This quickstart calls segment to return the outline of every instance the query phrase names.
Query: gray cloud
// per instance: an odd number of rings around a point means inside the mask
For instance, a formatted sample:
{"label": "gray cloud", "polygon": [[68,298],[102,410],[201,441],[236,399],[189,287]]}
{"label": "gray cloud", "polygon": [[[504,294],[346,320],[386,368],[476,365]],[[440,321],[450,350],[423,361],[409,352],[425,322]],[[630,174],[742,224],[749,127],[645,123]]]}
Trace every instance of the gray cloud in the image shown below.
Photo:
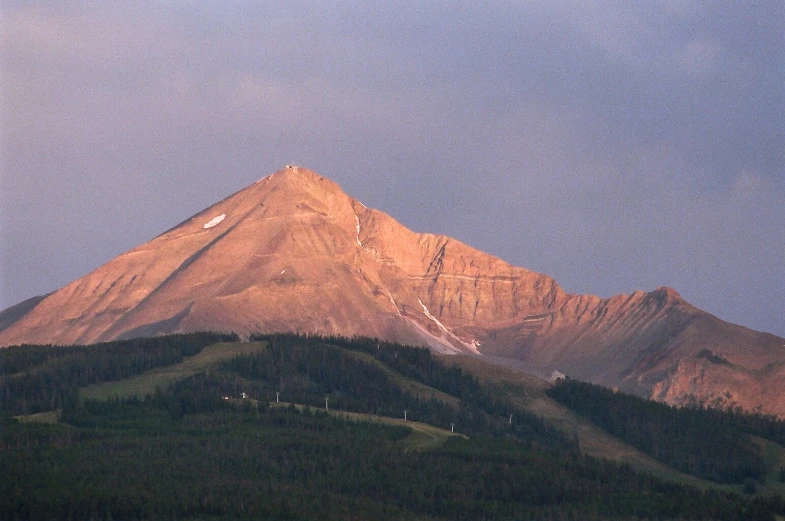
{"label": "gray cloud", "polygon": [[785,335],[785,73],[784,14],[780,3],[678,2],[651,3],[609,2],[476,2],[266,3],[104,3],[86,8],[80,3],[4,3],[2,10],[2,140],[2,222],[0,307],[55,289],[236,190],[290,162],[303,164],[337,180],[353,196],[392,215],[415,230],[446,233],[516,264],[553,275],[570,291],[607,295],[670,284],[694,304],[731,321]]}

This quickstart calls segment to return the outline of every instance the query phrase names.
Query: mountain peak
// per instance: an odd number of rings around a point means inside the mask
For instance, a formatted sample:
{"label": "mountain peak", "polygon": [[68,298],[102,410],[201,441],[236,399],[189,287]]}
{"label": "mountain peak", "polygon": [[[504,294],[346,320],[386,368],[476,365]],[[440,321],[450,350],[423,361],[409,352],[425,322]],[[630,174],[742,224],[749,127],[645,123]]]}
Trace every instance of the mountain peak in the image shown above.
{"label": "mountain peak", "polygon": [[258,193],[258,197],[270,200],[266,203],[262,201],[265,206],[277,206],[281,209],[306,205],[322,212],[331,213],[336,210],[334,205],[345,206],[350,205],[352,200],[337,183],[307,168],[287,164],[284,168],[258,181],[247,189]]}
{"label": "mountain peak", "polygon": [[680,294],[673,288],[666,286],[659,286],[656,291],[665,295],[670,299],[677,300],[681,300],[682,298]]}
{"label": "mountain peak", "polygon": [[274,185],[283,184],[289,184],[293,186],[320,185],[325,188],[329,188],[332,192],[336,188],[340,189],[336,183],[314,171],[304,167],[287,164],[285,167],[261,179],[256,183],[270,184]]}
{"label": "mountain peak", "polygon": [[665,303],[683,302],[683,299],[679,293],[674,289],[670,287],[666,286],[660,286],[655,290],[650,293],[651,296]]}
{"label": "mountain peak", "polygon": [[281,169],[261,179],[260,181],[264,181],[279,177],[292,177],[299,176],[303,178],[309,178],[312,180],[320,180],[325,178],[313,170],[296,165],[288,164]]}
{"label": "mountain peak", "polygon": [[[411,231],[381,211],[370,209],[348,196],[335,182],[304,167],[289,165],[198,213],[172,229],[122,255],[47,296],[0,314],[0,346],[24,343],[59,344],[86,343],[138,336],[191,331],[282,332],[371,337],[426,346],[445,353],[467,353],[510,362],[547,377],[555,370],[574,377],[645,394],[655,390],[674,404],[691,392],[701,399],[731,396],[740,405],[785,415],[785,401],[776,393],[785,371],[779,360],[783,340],[705,318],[706,314],[686,304],[674,289],[665,287],[606,299],[565,293],[551,277],[509,264],[448,237]],[[714,362],[718,358],[693,356],[707,349],[740,368],[731,378],[722,376],[732,367]],[[748,375],[762,374],[771,396],[749,390],[764,384]]]}

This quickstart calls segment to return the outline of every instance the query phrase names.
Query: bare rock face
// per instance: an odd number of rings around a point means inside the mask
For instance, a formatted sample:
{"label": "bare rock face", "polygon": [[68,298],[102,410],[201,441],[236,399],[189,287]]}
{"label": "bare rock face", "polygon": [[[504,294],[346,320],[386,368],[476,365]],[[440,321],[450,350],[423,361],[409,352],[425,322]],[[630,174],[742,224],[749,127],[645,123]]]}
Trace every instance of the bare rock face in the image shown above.
{"label": "bare rock face", "polygon": [[344,193],[337,184],[307,169],[288,166],[199,213],[147,243],[117,257],[91,273],[46,296],[21,303],[0,313],[0,345],[91,343],[119,338],[204,330],[233,331],[242,334],[285,331],[349,336],[362,335],[424,345],[444,353],[468,353],[519,366],[546,377],[556,370],[573,377],[610,386],[676,404],[704,401],[713,405],[742,407],[785,416],[785,399],[778,391],[785,382],[785,339],[726,323],[686,303],[672,288],[604,298],[568,294],[550,277],[508,264],[448,237],[411,232],[383,212],[367,208]]}

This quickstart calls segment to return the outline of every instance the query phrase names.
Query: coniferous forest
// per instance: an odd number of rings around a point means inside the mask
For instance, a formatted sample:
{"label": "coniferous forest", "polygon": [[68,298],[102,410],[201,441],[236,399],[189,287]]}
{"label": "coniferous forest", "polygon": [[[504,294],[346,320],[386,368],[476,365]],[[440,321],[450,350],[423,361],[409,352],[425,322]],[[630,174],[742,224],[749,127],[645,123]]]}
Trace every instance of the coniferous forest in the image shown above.
{"label": "coniferous forest", "polygon": [[239,340],[236,335],[205,333],[189,334],[150,338],[126,340],[85,346],[24,346],[0,350],[0,412],[11,415],[27,414],[73,406],[76,402],[78,389],[89,384],[121,379],[140,374],[154,368],[174,364],[186,357],[198,353],[206,346],[218,342]]}
{"label": "coniferous forest", "polygon": [[[208,369],[187,374],[150,394],[87,400],[80,392],[88,384],[116,381],[163,367],[173,367],[217,342],[234,342],[236,337],[205,334],[108,343],[98,346],[61,348],[28,346],[0,350],[2,413],[0,428],[0,519],[38,520],[59,519],[381,519],[521,519],[568,520],[630,519],[773,520],[785,511],[781,497],[745,496],[710,487],[700,489],[636,471],[629,466],[582,455],[574,438],[505,399],[504,394],[461,369],[443,365],[428,350],[371,340],[273,335],[254,338],[261,348],[218,360]],[[60,420],[54,424],[26,423],[12,417],[59,408]],[[423,445],[417,442],[422,423],[444,434]],[[387,422],[339,416],[342,411],[399,419]],[[731,425],[729,443],[743,443],[739,428]],[[599,393],[591,398],[613,408],[613,400]],[[755,477],[755,468],[738,476]],[[406,410],[409,422],[399,421]]]}
{"label": "coniferous forest", "polygon": [[673,467],[687,473],[722,483],[740,483],[747,479],[760,479],[766,470],[760,448],[751,441],[750,434],[761,436],[781,444],[785,441],[785,422],[760,414],[745,414],[739,411],[714,409],[697,406],[679,408],[614,391],[603,387],[565,378],[549,389],[548,394],[563,404],[588,418],[601,428]]}

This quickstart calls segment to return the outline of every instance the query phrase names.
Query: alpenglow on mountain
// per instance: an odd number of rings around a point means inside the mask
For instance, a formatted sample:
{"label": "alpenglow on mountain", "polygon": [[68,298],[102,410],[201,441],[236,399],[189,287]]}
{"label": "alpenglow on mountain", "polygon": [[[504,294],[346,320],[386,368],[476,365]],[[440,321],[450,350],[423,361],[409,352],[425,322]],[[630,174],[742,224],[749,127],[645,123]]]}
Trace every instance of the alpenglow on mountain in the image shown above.
{"label": "alpenglow on mountain", "polygon": [[176,332],[233,331],[243,335],[259,332],[288,332],[350,336],[359,335],[428,346],[439,352],[477,355],[546,376],[556,372],[675,404],[699,401],[722,406],[734,405],[785,416],[785,396],[779,392],[785,382],[785,339],[725,322],[688,304],[670,287],[607,298],[566,293],[551,277],[509,264],[448,237],[410,231],[386,214],[367,207],[345,194],[336,183],[304,168],[288,166],[199,213],[170,230],[112,260],[87,275],[46,296],[27,300],[0,313],[0,344],[75,344]]}

